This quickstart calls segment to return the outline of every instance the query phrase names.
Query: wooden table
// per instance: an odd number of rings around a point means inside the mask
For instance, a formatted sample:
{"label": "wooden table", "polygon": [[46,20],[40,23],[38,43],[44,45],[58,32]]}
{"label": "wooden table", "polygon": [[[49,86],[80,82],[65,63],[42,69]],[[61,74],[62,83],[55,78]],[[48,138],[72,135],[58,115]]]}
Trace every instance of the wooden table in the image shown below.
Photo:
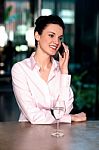
{"label": "wooden table", "polygon": [[99,121],[89,121],[80,123],[65,124],[61,124],[61,128],[62,130],[63,128],[65,136],[60,138],[52,137],[51,134],[55,128],[55,124],[53,125],[32,125],[29,123],[8,122],[1,122],[0,125],[0,150],[99,150]]}

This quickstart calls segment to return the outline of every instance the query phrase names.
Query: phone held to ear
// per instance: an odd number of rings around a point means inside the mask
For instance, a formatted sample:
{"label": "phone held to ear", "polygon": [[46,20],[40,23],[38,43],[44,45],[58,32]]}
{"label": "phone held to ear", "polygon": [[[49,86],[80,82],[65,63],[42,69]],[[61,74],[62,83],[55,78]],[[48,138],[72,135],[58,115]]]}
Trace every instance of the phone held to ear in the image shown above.
{"label": "phone held to ear", "polygon": [[65,50],[64,49],[63,45],[61,43],[61,45],[58,51],[59,51],[60,54],[63,58],[63,54]]}

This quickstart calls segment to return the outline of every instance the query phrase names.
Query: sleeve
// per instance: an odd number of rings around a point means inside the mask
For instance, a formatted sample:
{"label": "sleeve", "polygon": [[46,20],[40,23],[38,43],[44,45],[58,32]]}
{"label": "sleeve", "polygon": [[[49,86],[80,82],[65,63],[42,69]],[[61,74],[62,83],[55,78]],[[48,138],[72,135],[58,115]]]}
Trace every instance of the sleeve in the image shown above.
{"label": "sleeve", "polygon": [[72,90],[70,86],[71,80],[71,75],[66,74],[62,74],[61,77],[61,78],[60,82],[61,80],[60,85],[60,93],[59,100],[65,100],[66,113],[65,114],[61,120],[61,122],[66,122],[71,123],[71,115],[69,114],[73,108],[74,95]]}
{"label": "sleeve", "polygon": [[14,94],[19,107],[22,113],[28,121],[32,124],[50,124],[54,122],[55,120],[53,116],[51,114],[50,110],[42,109],[37,107],[34,99],[33,98],[33,97],[29,89],[28,84],[26,79],[26,75],[24,70],[20,64],[21,63],[16,63],[12,68],[11,72],[12,76],[12,82]]}

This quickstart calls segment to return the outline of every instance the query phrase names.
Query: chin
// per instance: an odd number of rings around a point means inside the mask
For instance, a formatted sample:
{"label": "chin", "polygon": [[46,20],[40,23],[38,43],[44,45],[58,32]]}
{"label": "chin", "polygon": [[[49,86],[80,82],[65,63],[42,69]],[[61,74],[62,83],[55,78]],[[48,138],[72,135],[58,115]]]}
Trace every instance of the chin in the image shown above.
{"label": "chin", "polygon": [[52,52],[51,54],[53,57],[56,53],[57,52]]}

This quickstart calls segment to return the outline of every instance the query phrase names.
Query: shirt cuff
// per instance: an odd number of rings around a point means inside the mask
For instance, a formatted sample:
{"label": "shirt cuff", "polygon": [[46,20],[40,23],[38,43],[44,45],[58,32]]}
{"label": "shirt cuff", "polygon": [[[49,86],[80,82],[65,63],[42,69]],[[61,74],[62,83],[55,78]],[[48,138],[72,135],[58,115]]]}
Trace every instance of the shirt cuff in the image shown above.
{"label": "shirt cuff", "polygon": [[60,120],[60,122],[67,123],[71,123],[71,115],[69,114],[65,114]]}

